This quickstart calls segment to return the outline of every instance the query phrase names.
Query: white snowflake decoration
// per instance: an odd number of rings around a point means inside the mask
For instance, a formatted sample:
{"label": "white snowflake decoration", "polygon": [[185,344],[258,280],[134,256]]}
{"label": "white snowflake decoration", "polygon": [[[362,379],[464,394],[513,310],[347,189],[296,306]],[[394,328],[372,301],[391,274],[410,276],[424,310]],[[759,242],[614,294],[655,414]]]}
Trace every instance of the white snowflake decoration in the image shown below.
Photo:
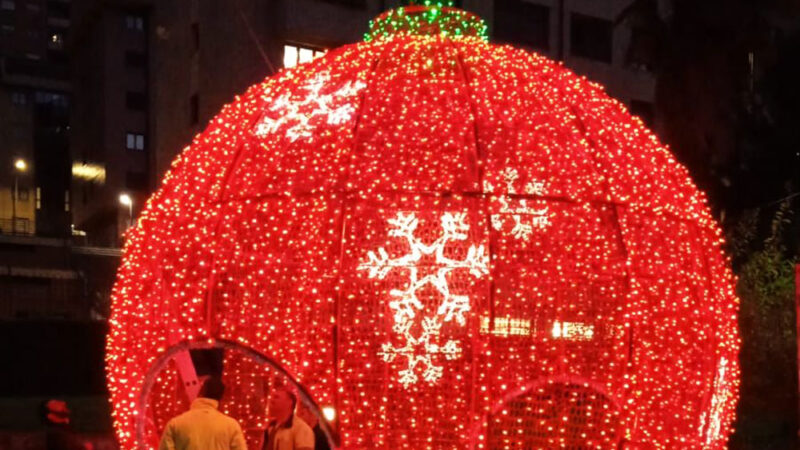
{"label": "white snowflake decoration", "polygon": [[[313,137],[312,119],[319,116],[326,116],[326,123],[330,125],[341,125],[351,120],[355,112],[355,107],[352,101],[341,102],[359,93],[366,85],[360,81],[348,82],[331,94],[321,94],[322,89],[330,80],[330,75],[324,71],[310,81],[304,88],[309,93],[302,101],[292,100],[289,94],[284,94],[274,101],[261,121],[257,124],[255,132],[256,136],[263,136],[274,133],[286,126],[286,137],[293,142],[299,139],[307,139]],[[340,106],[332,106],[337,102]]]}
{"label": "white snowflake decoration", "polygon": [[[527,241],[534,230],[543,230],[551,226],[549,208],[536,209],[528,206],[526,199],[516,200],[516,206],[511,206],[509,198],[505,196],[500,196],[495,200],[500,203],[499,213],[491,215],[491,224],[495,230],[500,231],[504,228],[509,218],[513,224],[510,232],[515,239]],[[515,185],[519,177],[517,169],[507,168],[503,174],[508,194],[516,194],[517,190]],[[525,194],[541,196],[545,194],[544,182],[533,180],[524,187]],[[493,185],[488,181],[484,183],[485,191],[489,192],[493,191]]]}
{"label": "white snowflake decoration", "polygon": [[[457,341],[449,340],[439,346],[439,337],[443,323],[455,320],[461,327],[467,323],[464,314],[470,310],[470,300],[468,296],[451,294],[446,277],[454,269],[467,269],[473,277],[479,278],[488,273],[488,257],[483,246],[470,245],[466,258],[462,260],[453,260],[444,255],[445,246],[450,242],[467,240],[469,227],[465,222],[466,213],[444,213],[441,217],[442,235],[429,246],[413,235],[420,222],[413,213],[405,214],[400,211],[395,218],[387,220],[390,225],[389,236],[405,239],[409,243],[410,252],[398,258],[390,258],[385,249],[379,248],[377,252],[369,251],[367,260],[359,265],[357,269],[368,271],[368,277],[382,279],[392,270],[398,268],[407,270],[409,278],[406,288],[401,290],[396,289],[389,292],[393,300],[388,304],[394,312],[394,324],[393,331],[401,336],[403,345],[397,348],[390,343],[384,343],[379,354],[387,363],[399,356],[406,359],[406,367],[398,372],[400,382],[405,387],[419,381],[418,372],[421,368],[423,381],[434,383],[442,377],[444,368],[434,363],[434,356],[439,355],[449,360],[459,357],[462,351]],[[417,297],[417,291],[430,284],[442,295],[442,301],[434,314],[425,314],[424,307]],[[433,273],[420,278],[418,265],[423,255],[434,256],[438,269]],[[418,323],[422,331],[415,335],[411,328]],[[420,315],[421,321],[415,322]]]}

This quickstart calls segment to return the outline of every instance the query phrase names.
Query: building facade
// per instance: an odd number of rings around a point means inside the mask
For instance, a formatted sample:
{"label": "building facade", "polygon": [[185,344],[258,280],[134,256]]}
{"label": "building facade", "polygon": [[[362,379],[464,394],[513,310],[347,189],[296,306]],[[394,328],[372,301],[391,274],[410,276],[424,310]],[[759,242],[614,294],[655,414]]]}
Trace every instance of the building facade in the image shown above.
{"label": "building facade", "polygon": [[0,4],[0,112],[3,118],[0,122],[0,175],[0,229],[2,233],[24,235],[66,236],[69,231],[69,121],[68,112],[71,90],[69,79],[69,57],[66,51],[66,41],[71,31],[71,3],[63,0],[34,0],[30,1],[2,0]]}
{"label": "building facade", "polygon": [[[280,0],[276,1],[244,0],[223,3],[199,0],[161,0],[152,10],[151,117],[151,180],[158,181],[175,157],[220,109],[249,86],[285,67],[306,61],[329,49],[362,40],[370,20],[385,10],[401,6],[399,0]],[[477,13],[488,22],[492,41],[524,47],[561,61],[568,67],[605,86],[610,94],[628,105],[632,112],[651,125],[656,124],[654,113],[655,80],[647,65],[631,60],[631,44],[636,24],[626,19],[631,0],[460,0],[458,6]]]}
{"label": "building facade", "polygon": [[[124,232],[178,154],[218,111],[246,88],[285,67],[305,62],[329,49],[362,40],[370,19],[388,9],[400,6],[401,0],[242,0],[223,2],[207,0],[82,0],[73,3],[73,101],[70,138],[71,163],[77,172],[70,184],[72,223],[91,245],[121,245]],[[636,24],[624,18],[634,0],[460,0],[457,5],[477,13],[488,22],[492,41],[524,47],[564,62],[566,66],[605,86],[611,95],[624,102],[647,123],[655,123],[653,108],[655,82],[646,65],[630,61],[631,39]]]}
{"label": "building facade", "polygon": [[72,179],[73,221],[75,229],[86,235],[86,240],[90,245],[120,247],[126,231],[150,191],[149,171],[151,110],[149,82],[151,61],[149,55],[150,5],[146,2],[121,2],[87,1],[76,3],[76,32],[73,41],[73,82],[75,93],[72,120]]}

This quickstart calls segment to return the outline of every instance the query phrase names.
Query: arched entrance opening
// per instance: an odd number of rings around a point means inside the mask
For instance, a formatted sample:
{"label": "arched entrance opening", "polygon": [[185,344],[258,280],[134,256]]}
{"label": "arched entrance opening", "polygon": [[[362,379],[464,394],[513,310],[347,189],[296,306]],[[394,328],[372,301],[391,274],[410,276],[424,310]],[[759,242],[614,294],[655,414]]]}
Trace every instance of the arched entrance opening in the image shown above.
{"label": "arched entrance opening", "polygon": [[616,402],[606,394],[601,387],[587,381],[573,378],[558,378],[537,381],[511,393],[493,408],[488,419],[488,449],[525,449],[548,448],[588,449],[618,449],[623,436],[619,408]]}
{"label": "arched entrance opening", "polygon": [[304,405],[317,421],[332,450],[338,447],[335,430],[335,418],[332,410],[319,406],[303,385],[295,380],[277,361],[252,349],[233,342],[216,340],[201,342],[184,342],[169,347],[150,367],[136,401],[135,440],[139,449],[156,448],[166,423],[171,418],[187,410],[203,382],[209,376],[220,376],[227,387],[219,409],[239,422],[246,439],[248,448],[261,448],[268,421],[268,401],[273,389],[283,386],[297,394],[298,408]]}

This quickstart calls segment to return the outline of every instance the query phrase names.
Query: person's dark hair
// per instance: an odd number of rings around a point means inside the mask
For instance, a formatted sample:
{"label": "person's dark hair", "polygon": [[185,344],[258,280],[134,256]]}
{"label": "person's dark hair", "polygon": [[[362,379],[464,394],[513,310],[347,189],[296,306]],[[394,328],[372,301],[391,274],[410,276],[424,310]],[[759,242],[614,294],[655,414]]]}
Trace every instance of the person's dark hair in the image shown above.
{"label": "person's dark hair", "polygon": [[290,428],[293,426],[293,420],[296,408],[297,402],[297,397],[295,393],[285,385],[277,384],[274,389],[277,391],[281,391],[285,393],[290,399],[292,404],[291,409],[291,413],[288,419],[281,427]]}
{"label": "person's dark hair", "polygon": [[284,392],[288,395],[292,402],[292,413],[294,413],[296,408],[297,401],[297,397],[294,392],[291,391],[288,387],[284,386],[280,386],[276,389],[281,390]]}
{"label": "person's dark hair", "polygon": [[218,401],[222,399],[225,390],[225,386],[222,381],[219,377],[212,377],[207,379],[200,390],[199,395],[201,397],[213,399]]}

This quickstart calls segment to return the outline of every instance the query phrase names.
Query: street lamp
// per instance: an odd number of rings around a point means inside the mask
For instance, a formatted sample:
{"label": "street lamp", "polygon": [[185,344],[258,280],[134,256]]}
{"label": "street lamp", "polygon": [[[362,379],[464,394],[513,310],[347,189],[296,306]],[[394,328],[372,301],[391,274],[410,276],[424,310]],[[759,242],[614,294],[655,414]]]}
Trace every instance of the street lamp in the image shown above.
{"label": "street lamp", "polygon": [[17,216],[16,207],[18,196],[18,181],[19,175],[27,171],[27,162],[23,159],[19,158],[14,161],[14,189],[12,195],[12,234],[16,234],[17,228]]}
{"label": "street lamp", "polygon": [[119,196],[119,200],[120,204],[121,204],[128,207],[129,215],[129,227],[132,226],[132,209],[133,201],[130,195],[124,193]]}

